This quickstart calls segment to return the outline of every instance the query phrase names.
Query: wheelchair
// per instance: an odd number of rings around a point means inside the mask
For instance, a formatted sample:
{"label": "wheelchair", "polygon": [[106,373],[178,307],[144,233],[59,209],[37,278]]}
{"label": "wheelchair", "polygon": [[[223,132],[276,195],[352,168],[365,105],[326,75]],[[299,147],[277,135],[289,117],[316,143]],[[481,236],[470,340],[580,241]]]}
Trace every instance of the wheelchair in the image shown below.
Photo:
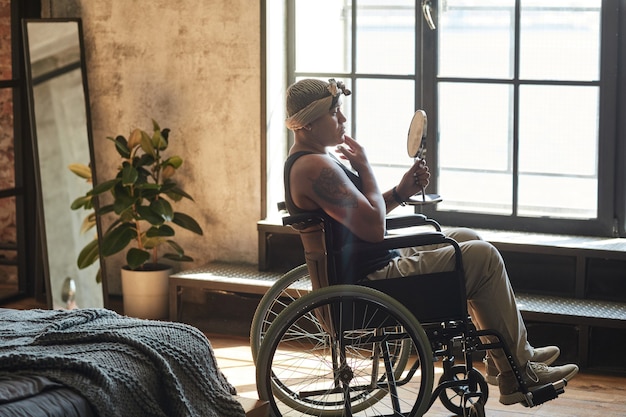
{"label": "wheelchair", "polygon": [[[283,223],[298,230],[304,247],[306,264],[293,269],[278,280],[262,299],[254,316],[251,331],[251,347],[256,368],[258,398],[269,401],[273,416],[422,416],[438,398],[448,410],[460,416],[484,417],[489,388],[481,372],[473,367],[473,353],[499,348],[504,351],[525,397],[525,405],[531,407],[555,398],[564,391],[565,381],[531,389],[527,388],[508,348],[499,334],[491,330],[476,330],[468,316],[461,251],[457,242],[443,234],[438,223],[420,214],[387,218],[387,229],[392,232],[380,243],[357,243],[341,248],[333,247],[332,222],[323,213],[305,213],[283,217]],[[455,251],[455,267],[451,271],[372,281],[367,279],[346,283],[339,262],[343,251],[365,251],[369,249],[393,249],[427,245],[450,245]],[[435,361],[441,361],[443,371],[435,387]],[[393,230],[408,229],[411,233],[395,234]],[[490,336],[491,343],[481,341],[483,336]]]}

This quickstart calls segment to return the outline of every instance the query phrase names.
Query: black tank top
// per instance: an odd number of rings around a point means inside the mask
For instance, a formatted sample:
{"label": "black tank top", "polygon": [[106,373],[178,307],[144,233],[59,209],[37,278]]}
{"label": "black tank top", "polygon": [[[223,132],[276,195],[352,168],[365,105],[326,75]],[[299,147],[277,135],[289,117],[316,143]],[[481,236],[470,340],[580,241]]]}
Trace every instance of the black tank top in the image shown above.
{"label": "black tank top", "polygon": [[[340,283],[353,283],[364,278],[368,274],[382,268],[387,265],[390,260],[397,256],[396,251],[380,250],[374,250],[357,254],[342,252],[341,259],[337,259],[337,277]],[[304,155],[312,154],[314,152],[302,151],[289,156],[284,165],[285,204],[290,214],[298,214],[308,211],[298,208],[293,201],[290,191],[290,172],[293,165],[297,159]],[[343,247],[350,243],[363,241],[355,235],[347,228],[333,219],[331,219],[334,240],[333,244],[335,248]],[[345,171],[349,178],[359,190],[362,190],[362,183],[360,177],[345,167],[341,162],[337,161],[340,167]],[[321,209],[317,210],[322,213]]]}

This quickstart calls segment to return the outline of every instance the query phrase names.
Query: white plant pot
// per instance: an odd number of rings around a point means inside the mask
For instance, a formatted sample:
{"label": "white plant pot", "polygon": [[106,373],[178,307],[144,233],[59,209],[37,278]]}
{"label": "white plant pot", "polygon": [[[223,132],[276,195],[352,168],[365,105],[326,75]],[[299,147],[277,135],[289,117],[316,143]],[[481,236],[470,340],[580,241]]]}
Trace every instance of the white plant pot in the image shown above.
{"label": "white plant pot", "polygon": [[147,270],[137,271],[122,268],[121,274],[124,314],[128,316],[145,319],[167,319],[169,312],[169,301],[168,297],[169,277],[174,270],[171,268],[165,270],[145,271]]}

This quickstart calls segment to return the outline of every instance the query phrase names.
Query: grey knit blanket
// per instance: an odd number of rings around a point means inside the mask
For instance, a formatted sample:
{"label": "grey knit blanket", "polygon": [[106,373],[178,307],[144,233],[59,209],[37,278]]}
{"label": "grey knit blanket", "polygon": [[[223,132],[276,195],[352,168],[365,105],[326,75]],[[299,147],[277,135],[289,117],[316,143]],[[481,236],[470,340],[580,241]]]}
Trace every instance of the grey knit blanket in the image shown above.
{"label": "grey knit blanket", "polygon": [[0,309],[0,376],[15,375],[42,375],[79,391],[90,403],[99,416],[160,416],[164,417],[187,416],[226,417],[245,416],[243,408],[233,396],[235,391],[218,368],[212,348],[204,334],[194,327],[179,323],[144,320],[126,317],[106,309],[52,310],[16,310]]}

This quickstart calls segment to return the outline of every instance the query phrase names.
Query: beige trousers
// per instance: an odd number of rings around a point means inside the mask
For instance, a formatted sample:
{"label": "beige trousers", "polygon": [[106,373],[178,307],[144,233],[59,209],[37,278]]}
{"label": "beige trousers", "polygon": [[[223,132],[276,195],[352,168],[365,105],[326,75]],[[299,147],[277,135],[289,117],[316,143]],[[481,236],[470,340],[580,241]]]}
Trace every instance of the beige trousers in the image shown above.
{"label": "beige trousers", "polygon": [[[515,297],[501,256],[494,246],[484,240],[473,230],[465,228],[447,230],[445,234],[458,242],[461,249],[465,274],[468,311],[477,329],[492,329],[499,332],[510,349],[518,366],[525,366],[532,355],[533,349],[528,342],[526,328],[516,304]],[[454,249],[449,245],[432,245],[415,248],[399,249],[401,256],[391,261],[385,268],[368,275],[369,279],[383,279],[425,273],[448,271],[454,269]],[[509,371],[510,367],[502,349],[491,350],[490,354],[500,372]]]}

